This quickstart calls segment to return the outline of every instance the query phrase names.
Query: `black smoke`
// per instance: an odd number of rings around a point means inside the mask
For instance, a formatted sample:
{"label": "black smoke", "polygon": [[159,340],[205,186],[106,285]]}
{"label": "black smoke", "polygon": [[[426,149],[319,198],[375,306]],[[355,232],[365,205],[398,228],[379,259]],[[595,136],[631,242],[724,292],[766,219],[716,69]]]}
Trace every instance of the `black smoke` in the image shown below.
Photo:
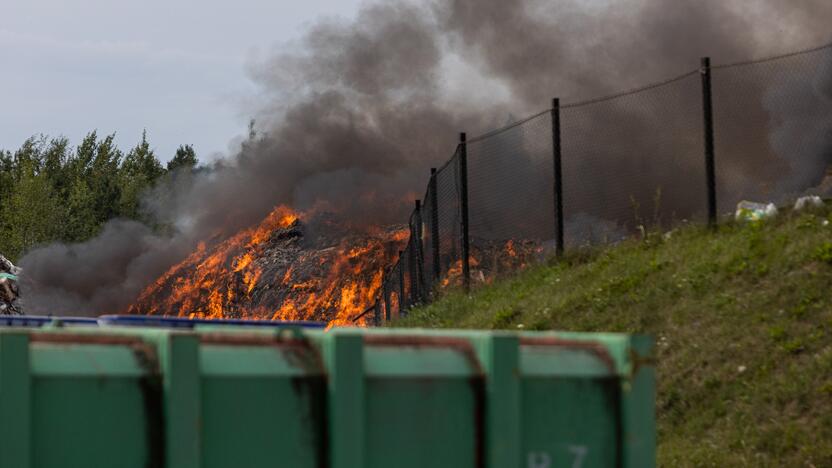
{"label": "black smoke", "polygon": [[[435,0],[421,3],[394,1],[365,4],[353,20],[322,19],[297,40],[266,59],[250,64],[250,76],[260,89],[254,110],[257,133],[241,141],[238,152],[192,177],[182,177],[147,194],[146,208],[161,225],[172,226],[172,233],[161,235],[133,222],[113,221],[98,238],[79,245],[52,245],[30,252],[21,262],[28,276],[26,294],[28,313],[89,314],[123,311],[143,288],[194,248],[198,240],[217,241],[261,219],[278,203],[302,209],[323,205],[355,222],[391,223],[404,221],[413,199],[422,195],[429,166],[437,166],[453,153],[459,130],[477,134],[504,123],[509,111],[518,116],[545,109],[553,95],[572,102],[629,88],[691,70],[705,54],[722,63],[773,54],[828,41],[832,4],[826,0],[779,1],[675,0],[560,0]],[[655,113],[649,102],[638,113],[615,108],[599,120],[583,115],[586,125],[577,133],[594,135],[590,129],[628,119],[624,132],[633,138],[632,150],[650,145],[642,140],[651,130],[642,120]],[[650,166],[650,155],[628,160],[624,154],[594,184],[607,187],[621,171]],[[519,153],[512,167],[533,179],[539,170],[523,166],[543,150],[539,148]],[[691,97],[680,97],[676,103],[693,102]],[[767,92],[761,88],[760,107]]]}

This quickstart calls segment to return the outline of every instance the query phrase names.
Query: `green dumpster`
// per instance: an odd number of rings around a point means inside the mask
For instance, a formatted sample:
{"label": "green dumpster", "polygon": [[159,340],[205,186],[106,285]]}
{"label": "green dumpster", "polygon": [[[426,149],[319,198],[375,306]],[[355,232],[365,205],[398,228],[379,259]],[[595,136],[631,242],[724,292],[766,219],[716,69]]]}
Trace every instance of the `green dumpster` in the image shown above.
{"label": "green dumpster", "polygon": [[345,468],[368,467],[650,467],[655,465],[655,379],[650,338],[612,334],[514,333],[458,331],[337,329],[331,331],[292,329],[242,329],[219,326],[186,331],[110,327],[0,330],[0,467],[322,467]]}

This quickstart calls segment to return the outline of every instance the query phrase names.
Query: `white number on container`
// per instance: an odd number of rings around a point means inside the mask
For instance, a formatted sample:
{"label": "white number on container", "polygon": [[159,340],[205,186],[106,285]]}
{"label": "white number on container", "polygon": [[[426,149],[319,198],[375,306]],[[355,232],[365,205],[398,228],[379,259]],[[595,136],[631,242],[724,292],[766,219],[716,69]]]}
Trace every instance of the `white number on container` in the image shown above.
{"label": "white number on container", "polygon": [[527,468],[551,468],[551,458],[549,454],[545,452],[532,452],[528,454],[528,461]]}
{"label": "white number on container", "polygon": [[[527,468],[551,468],[552,464],[551,457],[547,452],[529,452],[527,460]],[[582,468],[589,450],[587,446],[579,445],[570,445],[568,448],[569,452],[574,456],[571,468]]]}
{"label": "white number on container", "polygon": [[570,451],[575,457],[571,468],[582,468],[585,458],[588,452],[588,448],[585,446],[573,445],[568,447]]}

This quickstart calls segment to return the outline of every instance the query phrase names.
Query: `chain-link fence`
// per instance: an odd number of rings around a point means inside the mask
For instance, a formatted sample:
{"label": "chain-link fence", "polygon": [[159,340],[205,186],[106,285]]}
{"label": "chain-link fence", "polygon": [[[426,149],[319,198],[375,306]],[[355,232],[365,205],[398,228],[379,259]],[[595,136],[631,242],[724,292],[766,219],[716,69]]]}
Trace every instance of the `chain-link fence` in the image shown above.
{"label": "chain-link fence", "polygon": [[443,288],[475,286],[567,249],[616,242],[646,230],[667,229],[686,221],[716,223],[721,215],[731,214],[740,200],[782,203],[801,195],[832,196],[832,44],[823,47],[763,60],[712,66],[707,58],[699,68],[669,80],[626,93],[562,106],[556,99],[550,109],[468,141],[464,136],[451,159],[432,174],[424,197],[410,216],[410,237],[396,264],[386,272],[378,304],[373,310],[375,323],[404,315],[413,305],[429,301]]}
{"label": "chain-link fence", "polygon": [[669,225],[684,219],[703,219],[707,213],[705,164],[703,153],[703,102],[700,74],[695,71],[655,87],[607,99],[565,106],[561,112],[561,125],[565,242],[569,246],[615,242],[628,236],[641,226],[647,229]]}
{"label": "chain-link fence", "polygon": [[713,68],[714,116],[717,175],[717,198],[720,212],[731,211],[739,200],[762,200],[782,203],[799,195],[813,193],[823,194],[830,188],[822,186],[832,154],[832,48],[826,47],[760,61],[718,66]]}

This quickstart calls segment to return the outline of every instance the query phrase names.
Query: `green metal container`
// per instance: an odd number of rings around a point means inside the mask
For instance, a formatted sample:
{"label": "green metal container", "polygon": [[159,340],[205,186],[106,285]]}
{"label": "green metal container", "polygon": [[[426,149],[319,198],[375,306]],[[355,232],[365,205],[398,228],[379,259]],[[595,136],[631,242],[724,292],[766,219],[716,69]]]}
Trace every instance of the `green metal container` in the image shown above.
{"label": "green metal container", "polygon": [[655,376],[650,338],[611,334],[511,333],[410,330],[262,330],[207,326],[190,332],[166,330],[104,327],[84,329],[23,329],[0,331],[0,468],[105,467],[397,467],[573,467],[651,467],[655,465]]}

